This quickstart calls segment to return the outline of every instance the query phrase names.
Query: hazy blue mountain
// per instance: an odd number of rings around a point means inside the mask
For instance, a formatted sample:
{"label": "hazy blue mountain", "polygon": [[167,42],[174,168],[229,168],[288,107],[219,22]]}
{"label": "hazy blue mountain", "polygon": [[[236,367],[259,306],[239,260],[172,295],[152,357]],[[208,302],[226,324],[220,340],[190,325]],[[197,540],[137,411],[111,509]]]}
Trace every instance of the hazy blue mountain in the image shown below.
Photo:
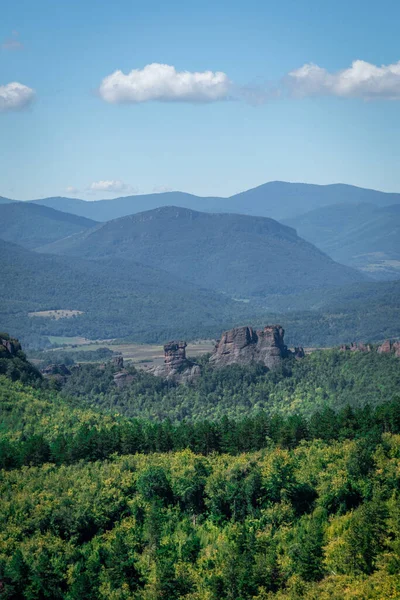
{"label": "hazy blue mountain", "polygon": [[79,216],[55,210],[51,208],[24,202],[13,202],[0,204],[0,238],[6,241],[18,243],[19,245],[32,249],[90,228],[94,227],[97,223],[89,219]]}
{"label": "hazy blue mountain", "polygon": [[13,200],[3,197],[0,196],[0,205],[3,204],[7,204],[16,202],[17,201]]}
{"label": "hazy blue mountain", "polygon": [[201,197],[177,191],[154,194],[138,195],[90,202],[68,198],[50,198],[35,200],[33,202],[100,221],[105,221],[156,208],[171,205],[209,212],[230,212],[269,217],[280,220],[290,218],[320,207],[336,204],[372,203],[378,206],[383,206],[400,203],[400,194],[393,194],[341,184],[320,185],[280,182],[270,182],[227,198],[215,197]]}
{"label": "hazy blue mountain", "polygon": [[300,236],[308,240],[339,262],[361,269],[374,277],[387,279],[400,278],[400,204],[394,204],[390,206],[379,207],[369,204],[353,204],[348,205],[340,204],[314,210],[295,219],[286,220],[285,223],[295,228]]}
{"label": "hazy blue mountain", "polygon": [[210,214],[177,207],[164,207],[114,220],[90,230],[51,244],[40,250],[46,252],[91,259],[113,258],[132,259],[144,264],[162,269],[196,284],[243,299],[277,293],[292,293],[317,288],[350,283],[363,280],[363,276],[356,271],[335,262],[311,244],[298,237],[295,230],[269,218],[232,214]]}
{"label": "hazy blue mountain", "polygon": [[[249,311],[247,305],[233,301],[225,296],[199,288],[168,273],[133,261],[116,260],[90,261],[37,253],[0,239],[1,272],[0,283],[0,319],[1,329],[11,329],[23,338],[42,337],[48,335],[81,335],[93,338],[132,337],[140,341],[164,341],[177,335],[192,338],[201,337],[205,334],[217,334],[223,326],[228,326],[249,318]],[[54,309],[83,311],[81,316],[57,320],[39,317],[29,317],[27,313]]]}

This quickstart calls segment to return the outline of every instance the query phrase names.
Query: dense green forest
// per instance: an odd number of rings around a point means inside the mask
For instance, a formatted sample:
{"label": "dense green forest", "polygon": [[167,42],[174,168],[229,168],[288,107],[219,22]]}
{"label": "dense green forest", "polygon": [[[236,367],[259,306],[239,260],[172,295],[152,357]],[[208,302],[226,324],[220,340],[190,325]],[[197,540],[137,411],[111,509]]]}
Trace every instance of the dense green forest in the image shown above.
{"label": "dense green forest", "polygon": [[[74,370],[81,375],[59,392],[57,382],[44,380],[19,350],[12,356],[3,351],[0,370],[0,598],[12,599],[211,600],[343,600],[394,599],[400,597],[400,430],[399,361],[395,356],[332,351],[318,352],[300,361],[288,361],[281,370],[271,374],[258,367],[229,368],[213,373],[204,366],[193,420],[150,419],[124,417],[116,404],[99,406],[88,392],[97,384],[107,395],[113,370],[110,364],[100,377],[97,367],[85,366]],[[195,387],[168,387],[150,374],[138,373],[132,389],[150,405],[162,397],[181,393],[194,394]],[[266,411],[255,403],[244,414],[223,404],[224,409],[210,411],[211,396],[217,406],[225,389],[233,407],[258,392],[268,396],[275,391],[277,396]],[[71,393],[83,385],[82,394]]]}
{"label": "dense green forest", "polygon": [[[400,592],[400,525],[399,498],[400,436],[390,432],[400,429],[400,402],[398,398],[382,411],[381,428],[373,411],[344,412],[337,421],[332,410],[322,424],[320,416],[313,421],[320,431],[315,438],[310,420],[308,439],[265,438],[262,450],[239,453],[235,446],[235,428],[226,429],[228,447],[196,454],[188,449],[135,453],[135,435],[139,423],[68,405],[52,390],[30,388],[20,382],[12,382],[3,376],[0,386],[3,441],[1,455],[5,457],[5,446],[24,448],[27,466],[2,470],[0,481],[0,597],[15,599],[62,598],[229,600],[266,599],[397,598]],[[129,431],[126,448],[111,448],[116,430]],[[206,422],[197,432],[199,441],[207,439]],[[238,439],[246,440],[245,422],[236,424],[243,428]],[[274,425],[287,430],[288,420],[282,419]],[[251,433],[257,428],[257,420],[248,423]],[[260,415],[259,433],[267,420]],[[94,445],[91,431],[97,431],[97,441]],[[66,458],[67,447],[76,451]],[[158,429],[158,444],[163,442]],[[328,424],[333,425],[330,438]]]}
{"label": "dense green forest", "polygon": [[207,355],[201,358],[202,376],[191,385],[185,386],[172,384],[145,372],[128,367],[135,380],[124,388],[116,388],[113,379],[115,368],[110,363],[104,371],[95,365],[83,365],[72,372],[61,392],[65,398],[72,398],[87,406],[116,411],[127,416],[143,417],[151,419],[192,420],[207,418],[215,419],[227,415],[233,418],[239,418],[258,411],[264,411],[269,414],[296,415],[310,416],[314,411],[329,407],[337,411],[345,406],[358,407],[368,404],[374,406],[392,398],[400,390],[400,360],[391,354],[344,352],[334,349],[314,352],[300,360],[286,359],[280,369],[269,371],[261,365],[240,366],[236,364],[216,371],[209,365]]}

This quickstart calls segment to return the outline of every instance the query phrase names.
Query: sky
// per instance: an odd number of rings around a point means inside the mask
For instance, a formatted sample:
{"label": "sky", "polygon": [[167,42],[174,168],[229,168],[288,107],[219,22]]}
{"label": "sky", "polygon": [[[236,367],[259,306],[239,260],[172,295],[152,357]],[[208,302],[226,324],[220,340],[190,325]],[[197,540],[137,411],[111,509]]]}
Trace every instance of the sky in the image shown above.
{"label": "sky", "polygon": [[381,0],[378,4],[355,0],[208,1],[50,0],[0,0],[0,196],[22,200],[54,196],[68,196],[93,200],[140,193],[179,190],[201,195],[227,196],[275,180],[328,184],[338,182],[400,193],[400,48],[398,33],[400,6],[398,0]]}

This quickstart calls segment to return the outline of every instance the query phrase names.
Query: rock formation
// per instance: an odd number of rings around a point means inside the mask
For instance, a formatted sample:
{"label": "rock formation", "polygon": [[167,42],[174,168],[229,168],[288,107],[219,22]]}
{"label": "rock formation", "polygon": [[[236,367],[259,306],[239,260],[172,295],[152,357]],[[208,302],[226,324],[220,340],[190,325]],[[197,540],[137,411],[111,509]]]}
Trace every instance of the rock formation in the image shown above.
{"label": "rock formation", "polygon": [[133,382],[135,378],[134,375],[124,370],[123,370],[113,375],[113,380],[117,387],[120,388],[125,386]]}
{"label": "rock formation", "polygon": [[46,366],[39,370],[45,376],[51,376],[56,375],[67,376],[71,375],[71,371],[67,368],[65,364],[61,363],[63,364],[51,364]]}
{"label": "rock formation", "polygon": [[[210,358],[210,363],[217,368],[224,367],[233,364],[239,364],[244,365],[252,363],[261,363],[270,369],[275,368],[281,364],[282,360],[292,354],[284,343],[284,329],[279,325],[265,326],[262,330],[255,330],[249,326],[235,328],[231,330],[224,332],[220,340],[217,344],[214,352]],[[301,347],[296,350],[298,356],[304,355],[304,351]]]}
{"label": "rock formation", "polygon": [[164,345],[164,364],[150,368],[149,372],[157,376],[163,377],[169,381],[180,383],[188,383],[196,379],[200,374],[200,367],[186,358],[186,349],[187,345],[185,341],[171,341]]}
{"label": "rock formation", "polygon": [[372,350],[371,346],[369,344],[365,344],[361,342],[357,343],[358,342],[352,342],[350,345],[344,344],[341,345],[340,348],[341,351],[362,352],[371,352]]}
{"label": "rock formation", "polygon": [[[394,353],[396,357],[400,357],[400,341],[393,342],[390,340],[386,340],[375,349],[378,354],[385,354]],[[356,343],[354,342],[349,345],[343,344],[339,347],[341,351],[364,352],[372,352],[374,348],[370,346],[372,345],[361,343],[363,342]]]}
{"label": "rock formation", "polygon": [[11,338],[6,334],[0,334],[0,350],[5,353],[12,356],[16,356],[21,350],[22,352],[21,345],[17,339]]}
{"label": "rock formation", "polygon": [[113,357],[112,362],[113,366],[121,370],[124,368],[124,362],[122,354],[117,356]]}
{"label": "rock formation", "polygon": [[379,354],[383,354],[390,353],[394,352],[395,356],[400,358],[400,341],[394,342],[390,340],[386,340],[378,347],[377,351]]}
{"label": "rock formation", "polygon": [[381,354],[391,353],[392,349],[392,344],[390,340],[386,340],[378,347],[377,351],[380,355]]}

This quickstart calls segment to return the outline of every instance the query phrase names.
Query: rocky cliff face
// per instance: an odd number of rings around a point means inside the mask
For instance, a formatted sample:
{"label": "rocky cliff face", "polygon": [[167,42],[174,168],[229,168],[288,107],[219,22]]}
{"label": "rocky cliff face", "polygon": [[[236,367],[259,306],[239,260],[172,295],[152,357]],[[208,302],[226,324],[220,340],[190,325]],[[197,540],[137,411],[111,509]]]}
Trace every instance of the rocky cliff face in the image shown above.
{"label": "rocky cliff face", "polygon": [[159,366],[153,367],[148,371],[153,374],[178,383],[188,383],[196,379],[200,374],[200,367],[186,358],[186,349],[187,345],[185,341],[171,341],[164,345],[164,364]]}
{"label": "rocky cliff face", "polygon": [[[261,363],[270,369],[275,368],[280,365],[283,359],[291,355],[291,354],[284,342],[284,329],[279,325],[265,326],[262,330],[255,330],[249,326],[235,328],[231,330],[224,332],[213,353],[210,359],[210,363],[217,368],[224,367],[233,364],[239,364],[244,365],[254,363]],[[304,354],[303,349],[299,348],[296,351],[296,355],[300,357]]]}
{"label": "rocky cliff face", "polygon": [[400,358],[400,342],[393,342],[390,340],[386,340],[378,347],[377,351],[379,354],[383,354],[390,353],[394,352],[395,356]]}
{"label": "rocky cliff face", "polygon": [[0,351],[12,357],[16,356],[21,350],[21,346],[18,340],[10,337],[6,334],[0,335]]}

